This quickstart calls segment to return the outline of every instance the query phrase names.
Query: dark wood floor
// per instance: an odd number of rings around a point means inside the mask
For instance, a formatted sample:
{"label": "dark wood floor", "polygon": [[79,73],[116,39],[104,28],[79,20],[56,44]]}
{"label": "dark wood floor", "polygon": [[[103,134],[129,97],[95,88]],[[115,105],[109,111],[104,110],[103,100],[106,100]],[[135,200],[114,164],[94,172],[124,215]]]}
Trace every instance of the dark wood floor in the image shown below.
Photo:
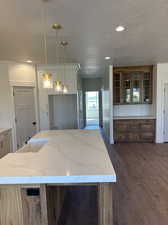
{"label": "dark wood floor", "polygon": [[[109,153],[117,174],[117,182],[113,187],[114,211],[114,225],[168,225],[168,144],[117,144],[109,148]],[[96,204],[97,202],[96,187],[88,187],[72,187],[68,188],[68,193],[65,201],[62,215],[60,219],[60,225],[97,225],[97,209]]]}

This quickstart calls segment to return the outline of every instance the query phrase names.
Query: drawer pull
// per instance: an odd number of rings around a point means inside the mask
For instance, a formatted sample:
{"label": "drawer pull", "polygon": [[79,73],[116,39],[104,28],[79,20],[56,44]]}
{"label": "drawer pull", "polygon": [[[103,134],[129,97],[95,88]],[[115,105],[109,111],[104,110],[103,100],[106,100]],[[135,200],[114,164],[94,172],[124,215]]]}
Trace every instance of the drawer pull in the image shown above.
{"label": "drawer pull", "polygon": [[39,196],[40,194],[39,188],[28,188],[27,191],[27,196]]}

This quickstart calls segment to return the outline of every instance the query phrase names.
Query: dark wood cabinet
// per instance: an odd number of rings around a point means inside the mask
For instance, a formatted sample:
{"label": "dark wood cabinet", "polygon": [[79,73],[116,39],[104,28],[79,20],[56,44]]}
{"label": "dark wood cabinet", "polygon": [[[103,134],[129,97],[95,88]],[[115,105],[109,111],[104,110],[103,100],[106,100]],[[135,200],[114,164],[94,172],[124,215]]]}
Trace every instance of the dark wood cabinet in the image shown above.
{"label": "dark wood cabinet", "polygon": [[116,143],[119,142],[154,142],[155,138],[155,119],[126,119],[122,120],[114,120],[114,140]]}
{"label": "dark wood cabinet", "polygon": [[113,86],[113,93],[114,103],[115,105],[124,104],[151,104],[152,102],[152,75],[153,67],[151,66],[143,66],[139,67],[114,67]]}

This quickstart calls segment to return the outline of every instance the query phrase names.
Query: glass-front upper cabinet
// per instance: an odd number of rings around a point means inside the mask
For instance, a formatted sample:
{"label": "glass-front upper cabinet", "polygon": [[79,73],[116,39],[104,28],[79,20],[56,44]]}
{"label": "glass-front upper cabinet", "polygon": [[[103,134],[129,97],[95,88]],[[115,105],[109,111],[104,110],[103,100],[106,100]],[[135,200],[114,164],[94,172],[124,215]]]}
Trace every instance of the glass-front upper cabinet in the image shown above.
{"label": "glass-front upper cabinet", "polygon": [[145,103],[152,103],[152,74],[148,72],[145,72],[143,75],[143,91],[142,95],[143,94],[142,98],[142,102]]}
{"label": "glass-front upper cabinet", "polygon": [[115,73],[114,75],[113,86],[113,97],[116,104],[120,104],[121,100],[121,75],[123,74],[119,73]]}
{"label": "glass-front upper cabinet", "polygon": [[148,104],[152,103],[152,66],[144,66],[142,67],[120,67],[114,68],[114,77],[113,84],[114,104]]}
{"label": "glass-front upper cabinet", "polygon": [[132,103],[139,104],[137,103],[141,103],[141,94],[142,80],[141,78],[143,74],[142,72],[132,72],[131,75],[132,91]]}
{"label": "glass-front upper cabinet", "polygon": [[125,104],[130,104],[132,99],[132,95],[131,90],[132,92],[131,87],[131,77],[129,73],[123,73],[122,76],[122,97],[121,101]]}

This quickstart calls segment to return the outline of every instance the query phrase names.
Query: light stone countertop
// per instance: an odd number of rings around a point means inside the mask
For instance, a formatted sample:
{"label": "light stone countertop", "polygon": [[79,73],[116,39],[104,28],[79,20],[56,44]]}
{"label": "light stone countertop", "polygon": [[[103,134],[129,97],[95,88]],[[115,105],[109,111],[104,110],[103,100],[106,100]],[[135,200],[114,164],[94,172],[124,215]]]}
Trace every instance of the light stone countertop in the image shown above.
{"label": "light stone countertop", "polygon": [[29,141],[29,147],[25,146],[29,151],[24,151],[24,148],[20,151],[16,153],[10,153],[0,160],[0,184],[39,184],[43,183],[47,184],[51,183],[55,184],[74,183],[88,183],[111,182],[116,182],[116,175],[107,151],[104,143],[99,131],[85,130],[63,130],[59,131],[43,131],[39,133]]}

